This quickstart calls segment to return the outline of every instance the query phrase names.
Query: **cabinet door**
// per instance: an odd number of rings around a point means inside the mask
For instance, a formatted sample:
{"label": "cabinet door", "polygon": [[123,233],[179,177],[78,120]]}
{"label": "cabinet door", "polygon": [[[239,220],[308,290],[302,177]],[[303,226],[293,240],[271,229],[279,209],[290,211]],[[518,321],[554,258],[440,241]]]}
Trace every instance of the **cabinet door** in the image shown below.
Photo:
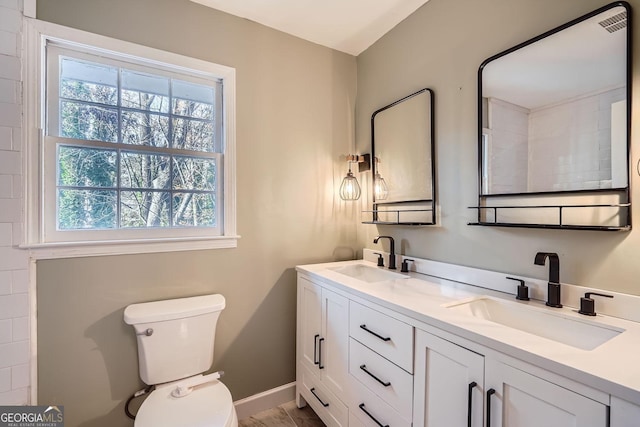
{"label": "cabinet door", "polygon": [[298,280],[298,310],[297,314],[298,340],[298,362],[305,366],[312,372],[316,372],[319,365],[319,342],[322,333],[321,329],[322,301],[321,293],[323,288],[301,277]]}
{"label": "cabinet door", "polygon": [[569,426],[586,427],[606,427],[608,423],[607,406],[533,375],[497,361],[487,359],[486,364],[486,427],[565,427]]}
{"label": "cabinet door", "polygon": [[349,310],[348,299],[326,289],[322,289],[322,334],[319,340],[319,367],[321,371],[321,377],[327,388],[340,397],[344,398],[348,380],[348,330]]}
{"label": "cabinet door", "polygon": [[610,427],[636,427],[640,425],[640,407],[631,403],[618,398],[614,396],[611,397],[610,423]]}
{"label": "cabinet door", "polygon": [[469,426],[474,427],[483,427],[484,357],[467,349],[425,332],[418,330],[416,334],[416,352],[414,382],[414,412],[413,427]]}

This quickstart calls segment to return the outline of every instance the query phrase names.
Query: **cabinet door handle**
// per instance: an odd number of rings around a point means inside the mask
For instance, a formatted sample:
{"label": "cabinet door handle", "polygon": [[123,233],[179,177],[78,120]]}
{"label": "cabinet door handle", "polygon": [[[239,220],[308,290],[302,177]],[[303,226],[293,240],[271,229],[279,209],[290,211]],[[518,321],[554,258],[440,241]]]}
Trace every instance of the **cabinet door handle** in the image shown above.
{"label": "cabinet door handle", "polygon": [[383,381],[380,379],[375,375],[368,370],[367,369],[365,364],[361,365],[360,364],[360,369],[363,371],[378,382],[385,387],[387,387],[391,385],[391,383],[387,381]]}
{"label": "cabinet door handle", "polygon": [[319,334],[316,334],[314,337],[314,350],[313,357],[314,365],[318,365],[319,363],[319,359],[317,356],[317,350]]}
{"label": "cabinet door handle", "polygon": [[328,407],[329,405],[329,403],[327,403],[323,402],[321,398],[316,394],[315,389],[315,387],[310,389],[311,392],[316,398],[323,406],[324,407]]}
{"label": "cabinet door handle", "polygon": [[384,341],[389,341],[392,339],[389,337],[384,337],[372,331],[366,327],[366,324],[362,324],[361,326],[360,324],[360,328],[371,334]]}
{"label": "cabinet door handle", "polygon": [[495,389],[492,388],[487,391],[486,396],[487,394],[486,403],[486,427],[490,427],[491,419],[491,396],[496,393]]}
{"label": "cabinet door handle", "polygon": [[323,369],[325,368],[323,364],[322,366],[322,344],[325,339],[324,338],[320,338],[318,341],[319,354],[318,361],[318,367],[319,369]]}
{"label": "cabinet door handle", "polygon": [[360,409],[371,419],[379,426],[382,427],[389,427],[389,425],[384,425],[377,420],[374,416],[365,409],[365,404],[363,403],[362,402],[359,406]]}
{"label": "cabinet door handle", "polygon": [[471,427],[472,425],[472,396],[473,390],[477,385],[476,381],[472,382],[468,385],[468,416],[467,427]]}

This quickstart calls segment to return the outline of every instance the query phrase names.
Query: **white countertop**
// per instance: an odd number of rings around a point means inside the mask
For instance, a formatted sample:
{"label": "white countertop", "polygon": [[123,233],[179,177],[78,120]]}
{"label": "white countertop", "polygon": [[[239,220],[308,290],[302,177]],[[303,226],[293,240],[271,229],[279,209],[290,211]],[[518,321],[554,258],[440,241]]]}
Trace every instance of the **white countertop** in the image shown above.
{"label": "white countertop", "polygon": [[350,294],[360,297],[419,321],[464,338],[596,389],[640,405],[640,323],[599,314],[594,317],[580,315],[575,308],[565,307],[559,309],[546,307],[543,302],[533,300],[516,303],[531,306],[580,321],[625,331],[592,350],[584,350],[466,314],[444,307],[449,303],[483,295],[514,301],[513,295],[468,285],[418,273],[409,273],[409,279],[396,279],[369,283],[341,274],[329,269],[352,264],[362,264],[376,268],[376,264],[363,260],[296,266],[297,271]]}

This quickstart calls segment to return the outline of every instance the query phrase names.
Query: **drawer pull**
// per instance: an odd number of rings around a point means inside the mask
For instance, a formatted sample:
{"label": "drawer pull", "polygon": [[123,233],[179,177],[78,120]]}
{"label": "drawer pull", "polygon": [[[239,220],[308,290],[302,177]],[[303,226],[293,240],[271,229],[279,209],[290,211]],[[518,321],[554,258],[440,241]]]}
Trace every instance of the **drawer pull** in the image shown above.
{"label": "drawer pull", "polygon": [[323,402],[320,398],[315,392],[315,387],[313,388],[311,388],[310,391],[323,406],[324,407],[328,407],[329,405],[329,403],[327,403]]}
{"label": "drawer pull", "polygon": [[476,381],[472,382],[468,385],[468,417],[467,427],[472,427],[472,406],[473,390],[477,385]]}
{"label": "drawer pull", "polygon": [[365,409],[365,404],[363,403],[362,402],[359,406],[360,409],[380,427],[389,427],[389,425],[384,425],[377,420],[374,416]]}
{"label": "drawer pull", "polygon": [[368,370],[367,369],[365,364],[361,365],[360,364],[360,369],[363,371],[378,382],[385,387],[387,387],[391,385],[391,383],[387,381],[388,382],[383,381],[373,374]]}
{"label": "drawer pull", "polygon": [[360,324],[360,328],[371,334],[375,336],[383,341],[389,341],[392,339],[389,337],[384,337],[372,331],[366,327],[366,324],[362,324],[361,326]]}
{"label": "drawer pull", "polygon": [[319,354],[318,361],[318,368],[320,369],[324,369],[325,367],[322,363],[322,344],[325,339],[324,338],[320,338],[318,341]]}
{"label": "drawer pull", "polygon": [[319,334],[316,334],[314,337],[314,351],[313,355],[314,361],[314,365],[318,365],[319,363],[319,359],[317,355],[317,350]]}
{"label": "drawer pull", "polygon": [[490,427],[491,423],[491,396],[496,393],[495,389],[491,388],[486,393],[487,397],[486,398],[486,427]]}

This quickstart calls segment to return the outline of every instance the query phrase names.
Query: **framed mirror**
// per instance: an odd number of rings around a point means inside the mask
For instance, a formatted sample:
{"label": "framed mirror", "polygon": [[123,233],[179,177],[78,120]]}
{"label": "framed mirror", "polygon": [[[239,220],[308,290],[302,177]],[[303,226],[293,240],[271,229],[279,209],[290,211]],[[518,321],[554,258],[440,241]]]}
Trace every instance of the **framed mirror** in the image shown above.
{"label": "framed mirror", "polygon": [[372,223],[385,224],[425,225],[435,224],[434,131],[433,125],[434,111],[434,98],[432,89],[424,88],[375,111],[371,116],[373,208],[371,212]]}
{"label": "framed mirror", "polygon": [[[511,224],[566,228],[624,229],[630,227],[629,203],[629,147],[631,116],[631,69],[630,6],[625,2],[615,2],[489,58],[481,64],[478,75],[479,195],[478,216],[480,224],[507,225]],[[504,206],[498,211],[495,206]]]}

